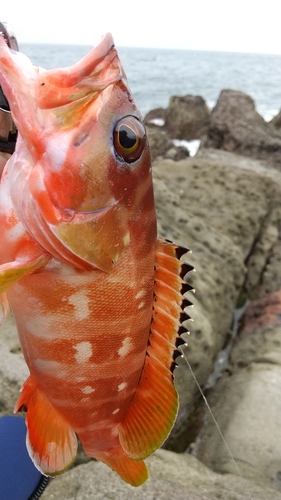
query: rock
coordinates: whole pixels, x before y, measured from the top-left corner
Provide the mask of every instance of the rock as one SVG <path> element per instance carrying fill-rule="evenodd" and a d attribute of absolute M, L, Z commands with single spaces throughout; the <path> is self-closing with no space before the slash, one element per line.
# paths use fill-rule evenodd
<path fill-rule="evenodd" d="M 146 126 L 146 129 L 150 147 L 151 157 L 153 161 L 159 156 L 163 156 L 172 148 L 174 148 L 173 142 L 168 138 L 164 131 L 159 130 L 157 127 Z"/>
<path fill-rule="evenodd" d="M 209 122 L 210 112 L 203 98 L 199 96 L 187 95 L 182 97 L 176 96 L 172 96 L 170 99 L 169 105 L 165 113 L 165 129 L 170 137 L 188 141 L 201 138 Z"/>
<path fill-rule="evenodd" d="M 157 108 L 152 110 L 147 113 L 144 119 L 146 125 L 150 127 L 154 127 L 153 126 L 158 128 L 164 126 L 165 122 L 165 112 L 166 112 L 164 108 Z"/>
<path fill-rule="evenodd" d="M 281 378 L 281 289 L 260 300 L 254 302 L 248 306 L 242 318 L 239 334 L 235 340 L 231 355 L 231 362 L 226 374 L 221 378 L 215 387 L 208 395 L 208 399 L 217 420 L 235 460 L 235 464 L 229 455 L 224 444 L 208 414 L 204 418 L 205 424 L 198 437 L 197 444 L 193 453 L 206 464 L 221 473 L 230 472 L 235 472 L 238 468 L 243 476 L 253 480 L 259 485 L 269 487 L 281 491 L 281 433 L 280 426 L 281 404 L 280 396 Z"/>
<path fill-rule="evenodd" d="M 274 327 L 281 324 L 281 289 L 275 292 L 270 294 L 259 300 L 252 302 L 247 308 L 242 317 L 240 321 L 240 326 L 238 335 L 244 335 L 249 332 L 252 332 L 258 329 L 265 328 Z"/>
<path fill-rule="evenodd" d="M 150 147 L 151 155 L 152 160 L 154 160 L 159 156 L 172 159 L 175 161 L 181 160 L 189 156 L 189 151 L 182 146 L 176 147 L 166 133 L 158 127 L 154 126 L 147 126 L 146 129 Z"/>
<path fill-rule="evenodd" d="M 14 407 L 20 391 L 21 386 L 28 376 L 29 372 L 21 351 L 14 321 L 11 315 L 6 322 L 1 328 L 0 337 L 0 407 L 0 416 L 12 413 Z"/>
<path fill-rule="evenodd" d="M 171 148 L 165 153 L 165 158 L 170 159 L 174 161 L 179 161 L 184 159 L 188 157 L 189 156 L 189 152 L 185 147 L 181 146 L 177 147 L 175 146 Z"/>
<path fill-rule="evenodd" d="M 60 500 L 64 498 L 68 500 L 93 500 L 107 500 L 111 499 L 118 500 L 155 500 L 168 500 L 176 498 L 180 500 L 254 500 L 281 500 L 281 494 L 268 488 L 262 488 L 247 480 L 231 474 L 220 475 L 213 472 L 190 455 L 184 454 L 175 454 L 164 450 L 160 450 L 147 460 L 150 471 L 150 478 L 144 485 L 138 488 L 131 487 L 124 483 L 120 478 L 101 462 L 91 462 L 86 465 L 76 467 L 51 481 L 41 498 L 43 500 Z"/>
<path fill-rule="evenodd" d="M 280 169 L 281 161 L 281 136 L 272 126 L 265 122 L 263 118 L 256 112 L 253 99 L 249 96 L 239 91 L 229 90 L 223 90 L 220 95 L 217 103 L 212 112 L 207 132 L 201 143 L 202 147 L 222 149 L 228 151 L 258 159 L 265 160 L 270 164 Z"/>
<path fill-rule="evenodd" d="M 281 289 L 261 299 L 254 301 L 249 304 L 240 320 L 240 324 L 237 336 L 234 343 L 231 354 L 231 366 L 235 368 L 243 368 L 254 362 L 259 363 L 264 363 L 281 364 Z"/>
<path fill-rule="evenodd" d="M 191 249 L 193 253 L 186 258 L 196 269 L 196 273 L 188 274 L 188 280 L 196 289 L 196 295 L 190 294 L 188 298 L 196 305 L 189 313 L 195 321 L 187 323 L 191 332 L 185 352 L 199 382 L 203 387 L 211 372 L 214 361 L 227 338 L 233 321 L 233 313 L 242 291 L 252 300 L 279 289 L 281 280 L 281 268 L 279 259 L 281 209 L 280 205 L 281 185 L 281 174 L 275 170 L 266 167 L 258 161 L 251 161 L 239 156 L 216 150 L 201 150 L 197 156 L 176 163 L 169 160 L 157 160 L 153 167 L 159 230 L 160 234 Z M 184 451 L 194 437 L 189 435 L 189 417 L 198 393 L 197 387 L 188 368 L 185 360 L 179 358 L 179 367 L 175 373 L 175 380 L 180 396 L 180 411 L 175 427 L 165 446 L 176 451 Z M 268 234 L 273 236 L 267 245 Z"/>
<path fill-rule="evenodd" d="M 219 380 L 211 394 L 208 394 L 208 401 L 229 448 L 234 458 L 234 462 L 209 415 L 205 413 L 205 425 L 198 437 L 198 443 L 193 452 L 197 457 L 214 470 L 221 473 L 232 472 L 252 480 L 257 484 L 279 490 L 281 489 L 280 475 L 281 467 L 281 442 L 280 421 L 281 407 L 280 398 L 281 376 L 281 366 L 265 363 L 251 363 L 250 365 Z"/>
<path fill-rule="evenodd" d="M 273 126 L 277 129 L 280 130 L 281 128 L 281 109 L 278 114 L 274 117 L 273 116 L 272 120 L 268 123 Z"/>

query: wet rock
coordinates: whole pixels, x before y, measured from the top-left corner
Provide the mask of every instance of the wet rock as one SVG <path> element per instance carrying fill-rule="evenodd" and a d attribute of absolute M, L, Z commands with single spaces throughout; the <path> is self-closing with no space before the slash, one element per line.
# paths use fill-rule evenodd
<path fill-rule="evenodd" d="M 259 485 L 273 488 L 281 492 L 281 435 L 280 426 L 281 404 L 280 396 L 281 378 L 281 290 L 249 305 L 242 318 L 240 330 L 231 353 L 231 362 L 228 370 L 209 394 L 208 399 L 223 434 L 235 460 L 235 464 L 230 456 L 209 415 L 205 413 L 205 424 L 199 435 L 194 452 L 198 458 L 218 472 L 237 472 L 237 467 L 243 477 L 253 480 Z"/>
<path fill-rule="evenodd" d="M 281 161 L 281 135 L 256 112 L 254 102 L 252 98 L 242 92 L 227 89 L 222 91 L 220 95 L 217 103 L 212 112 L 206 135 L 202 140 L 202 147 L 221 149 L 254 158 L 265 160 L 272 165 L 280 169 Z"/>
<path fill-rule="evenodd" d="M 170 137 L 188 141 L 201 138 L 209 122 L 210 112 L 203 98 L 199 96 L 187 95 L 185 96 L 172 96 L 170 99 L 169 105 L 165 113 L 165 129 Z"/>
<path fill-rule="evenodd" d="M 230 455 L 210 416 L 205 413 L 205 425 L 199 436 L 194 451 L 196 457 L 217 472 L 226 473 L 235 473 L 252 480 L 259 485 L 281 490 L 280 474 L 281 468 L 281 440 L 280 423 L 281 405 L 280 398 L 281 376 L 281 365 L 253 362 L 248 366 L 220 379 L 211 394 L 208 394 L 208 400 L 216 419 L 234 459 Z"/>
<path fill-rule="evenodd" d="M 281 324 L 281 290 L 279 290 L 266 296 L 259 300 L 252 302 L 247 308 L 242 317 L 240 321 L 240 326 L 238 336 L 245 336 L 246 333 L 252 332 L 258 329 L 265 328 L 274 327 Z"/>
<path fill-rule="evenodd" d="M 281 364 L 281 289 L 261 299 L 254 301 L 248 305 L 240 321 L 239 329 L 231 353 L 231 366 L 234 368 L 243 368 L 254 362 L 259 363 Z"/>
<path fill-rule="evenodd" d="M 191 332 L 185 352 L 199 382 L 203 387 L 211 372 L 216 356 L 225 343 L 231 329 L 234 308 L 243 289 L 252 300 L 279 289 L 281 280 L 281 267 L 278 259 L 280 243 L 280 214 L 281 174 L 265 167 L 259 161 L 251 161 L 239 156 L 221 151 L 202 150 L 197 156 L 176 163 L 169 160 L 158 160 L 153 167 L 155 183 L 155 193 L 160 234 L 193 250 L 186 258 L 196 269 L 196 273 L 189 273 L 187 279 L 196 289 L 195 297 L 190 293 L 188 298 L 196 305 L 189 313 L 195 321 L 186 323 Z M 189 418 L 198 393 L 197 387 L 184 359 L 179 359 L 179 367 L 175 373 L 175 380 L 180 396 L 180 406 L 179 415 L 174 429 L 166 445 L 170 449 L 183 452 L 190 443 L 189 428 Z M 269 234 L 275 235 L 270 241 L 270 245 L 265 244 Z M 255 281 L 251 269 L 255 268 Z"/>
<path fill-rule="evenodd" d="M 180 500 L 254 500 L 281 500 L 281 494 L 268 488 L 262 488 L 247 480 L 230 474 L 220 475 L 213 472 L 190 455 L 184 454 L 175 454 L 164 450 L 160 450 L 147 460 L 150 471 L 150 478 L 144 485 L 138 488 L 131 487 L 124 483 L 120 478 L 101 462 L 92 462 L 86 465 L 77 467 L 52 480 L 42 496 L 42 500 L 60 500 L 64 498 L 71 500 L 93 500 L 107 500 L 111 499 L 118 500 L 155 500 L 164 500 L 176 498 Z"/>
<path fill-rule="evenodd" d="M 166 110 L 163 108 L 155 108 L 147 113 L 144 119 L 146 125 L 150 127 L 159 127 L 157 128 L 164 126 L 165 122 L 165 116 Z"/>

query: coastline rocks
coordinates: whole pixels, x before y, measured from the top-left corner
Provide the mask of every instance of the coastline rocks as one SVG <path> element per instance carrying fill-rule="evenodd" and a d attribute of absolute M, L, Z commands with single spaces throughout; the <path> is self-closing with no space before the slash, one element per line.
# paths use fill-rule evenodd
<path fill-rule="evenodd" d="M 201 138 L 208 124 L 210 116 L 210 112 L 204 100 L 201 96 L 185 95 L 187 96 L 172 96 L 165 114 L 165 130 L 170 137 L 188 141 Z"/>
<path fill-rule="evenodd" d="M 280 169 L 281 167 L 281 138 L 280 134 L 273 126 L 268 124 L 255 110 L 255 104 L 252 98 L 242 92 L 226 89 L 221 92 L 218 101 L 211 114 L 210 121 L 206 134 L 201 143 L 202 147 L 209 148 L 223 149 L 228 151 L 258 159 L 265 160 L 270 164 Z"/>
<path fill-rule="evenodd" d="M 172 140 L 168 138 L 164 131 L 162 131 L 160 127 L 154 126 L 147 126 L 146 129 L 150 148 L 151 158 L 153 162 L 158 156 L 175 160 L 173 161 L 178 161 L 185 158 L 189 156 L 189 153 L 187 149 L 181 146 L 177 147 L 173 144 Z"/>
<path fill-rule="evenodd" d="M 163 450 L 159 450 L 146 461 L 150 470 L 150 477 L 144 485 L 138 488 L 131 487 L 123 482 L 120 478 L 101 462 L 91 462 L 86 465 L 76 467 L 51 481 L 41 498 L 45 500 L 60 500 L 64 498 L 68 500 L 107 500 L 111 499 L 118 500 L 155 500 L 170 500 L 176 498 L 180 500 L 216 500 L 220 499 L 227 500 L 281 500 L 281 494 L 268 488 L 263 488 L 241 477 L 237 481 L 237 476 L 230 474 L 221 475 L 215 473 L 191 456 L 186 454 L 177 454 Z"/>
<path fill-rule="evenodd" d="M 172 139 L 176 139 L 189 141 L 193 140 L 200 139 L 208 125 L 210 117 L 210 111 L 207 106 L 205 101 L 201 96 L 188 95 L 184 96 L 171 96 L 167 109 L 159 108 L 150 111 L 145 117 L 145 122 L 148 127 L 158 127 L 168 135 Z"/>
<path fill-rule="evenodd" d="M 240 296 L 245 294 L 252 300 L 266 295 L 279 289 L 281 280 L 281 268 L 279 258 L 281 209 L 279 201 L 281 196 L 281 174 L 275 170 L 266 168 L 259 162 L 221 151 L 209 150 L 202 150 L 194 157 L 176 163 L 168 160 L 157 160 L 153 167 L 159 233 L 165 237 L 192 249 L 192 255 L 187 255 L 186 260 L 195 267 L 197 273 L 188 273 L 187 279 L 196 289 L 195 297 L 191 293 L 187 296 L 196 306 L 186 311 L 195 321 L 186 323 L 191 332 L 185 352 L 200 385 L 204 386 L 213 368 L 213 364 L 219 352 L 225 344 L 232 326 L 234 309 Z M 165 446 L 175 451 L 183 451 L 191 444 L 193 437 L 189 435 L 191 412 L 198 394 L 198 390 L 184 359 L 178 358 L 179 367 L 175 372 L 175 381 L 180 397 L 180 410 L 176 424 Z M 273 235 L 270 244 L 266 244 L 268 234 Z M 253 279 L 253 267 L 257 276 Z"/>
<path fill-rule="evenodd" d="M 235 465 L 208 414 L 205 412 L 203 428 L 198 437 L 194 452 L 195 456 L 200 459 L 207 465 L 217 471 L 222 473 L 231 472 L 235 474 L 237 466 L 243 476 L 253 480 L 259 485 L 269 487 L 281 491 L 281 433 L 280 426 L 281 404 L 280 396 L 281 378 L 281 290 L 250 304 L 242 316 L 240 329 L 231 353 L 230 364 L 223 376 L 208 394 L 208 399 L 217 420 L 235 460 Z"/>
<path fill-rule="evenodd" d="M 164 126 L 165 122 L 165 116 L 166 110 L 163 108 L 155 108 L 147 113 L 145 116 L 144 120 L 146 125 L 151 127 L 155 126 L 156 127 L 160 127 Z"/>
<path fill-rule="evenodd" d="M 166 135 L 159 127 L 150 126 L 146 126 L 146 130 L 150 148 L 150 152 L 152 161 L 153 161 L 159 156 L 164 157 L 167 152 L 170 149 L 174 147 L 173 143 Z"/>

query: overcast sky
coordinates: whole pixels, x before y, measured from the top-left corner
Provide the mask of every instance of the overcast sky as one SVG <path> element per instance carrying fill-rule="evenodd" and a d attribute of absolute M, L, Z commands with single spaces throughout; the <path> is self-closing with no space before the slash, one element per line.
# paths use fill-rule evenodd
<path fill-rule="evenodd" d="M 1 0 L 0 20 L 10 22 L 15 30 L 19 42 L 79 44 L 96 45 L 104 33 L 108 31 L 112 33 L 117 46 L 154 47 L 245 52 L 270 53 L 281 53 L 280 16 L 281 4 L 280 0 L 238 0 L 234 1 L 222 0 L 76 0 Z"/>

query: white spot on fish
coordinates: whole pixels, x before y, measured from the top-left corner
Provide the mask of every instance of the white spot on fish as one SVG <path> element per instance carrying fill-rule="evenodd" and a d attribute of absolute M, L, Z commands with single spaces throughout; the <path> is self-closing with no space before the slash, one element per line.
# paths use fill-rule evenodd
<path fill-rule="evenodd" d="M 112 413 L 113 415 L 119 412 L 120 410 L 120 408 L 116 408 Z"/>
<path fill-rule="evenodd" d="M 92 355 L 92 346 L 90 342 L 88 341 L 84 341 L 79 343 L 72 347 L 78 352 L 75 355 L 76 362 L 79 364 L 85 363 L 89 361 L 89 360 Z"/>
<path fill-rule="evenodd" d="M 124 382 L 118 385 L 118 391 L 120 391 L 124 390 L 127 386 L 128 384 L 125 382 Z"/>
<path fill-rule="evenodd" d="M 135 296 L 136 299 L 140 299 L 144 297 L 145 293 L 145 289 L 144 288 L 140 290 L 139 290 Z"/>
<path fill-rule="evenodd" d="M 50 136 L 46 144 L 46 152 L 45 154 L 48 158 L 49 163 L 52 165 L 52 170 L 60 171 L 65 164 L 65 161 L 69 145 L 69 141 L 62 139 L 59 143 L 59 148 L 58 145 L 57 137 Z"/>
<path fill-rule="evenodd" d="M 68 300 L 69 304 L 73 305 L 74 307 L 75 318 L 80 321 L 86 319 L 89 315 L 90 314 L 89 307 L 89 301 L 87 295 L 84 291 L 81 290 L 69 296 Z"/>
<path fill-rule="evenodd" d="M 144 308 L 143 307 L 145 304 L 145 302 L 143 301 L 141 301 L 138 306 L 138 309 Z"/>
<path fill-rule="evenodd" d="M 128 232 L 123 238 L 123 242 L 126 247 L 129 243 L 130 241 L 130 233 Z"/>
<path fill-rule="evenodd" d="M 90 394 L 94 392 L 96 390 L 90 386 L 85 386 L 85 387 L 80 390 L 84 393 L 82 394 Z"/>
<path fill-rule="evenodd" d="M 132 342 L 130 337 L 126 337 L 122 342 L 122 347 L 119 348 L 118 353 L 119 356 L 122 357 L 126 356 L 132 349 L 133 347 Z"/>

